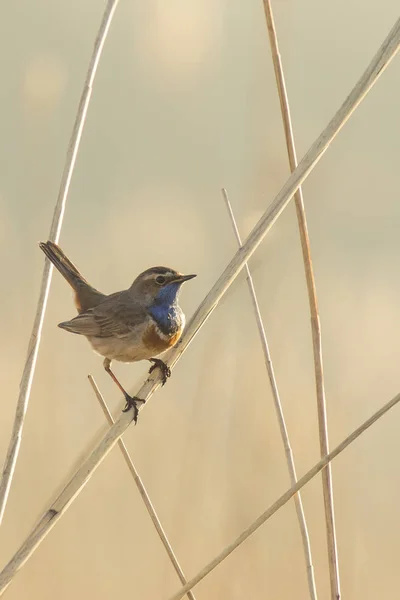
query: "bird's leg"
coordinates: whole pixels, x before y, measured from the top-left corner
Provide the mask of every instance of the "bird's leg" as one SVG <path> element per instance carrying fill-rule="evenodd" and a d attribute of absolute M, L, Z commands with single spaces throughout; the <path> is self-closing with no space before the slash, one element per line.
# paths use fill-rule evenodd
<path fill-rule="evenodd" d="M 157 369 L 157 367 L 161 370 L 162 376 L 162 385 L 166 385 L 165 384 L 167 380 L 171 375 L 171 370 L 165 362 L 160 359 L 156 358 L 152 358 L 148 360 L 154 363 L 151 367 L 149 371 L 149 374 L 153 372 L 156 367 Z"/>
<path fill-rule="evenodd" d="M 123 412 L 128 412 L 132 407 L 134 411 L 134 421 L 136 425 L 138 416 L 139 411 L 137 406 L 137 402 L 141 403 L 145 402 L 139 398 L 130 396 L 125 390 L 122 386 L 117 378 L 111 369 L 111 359 L 105 358 L 103 365 L 107 373 L 109 374 L 124 396 L 126 401 L 126 405 L 123 410 Z"/>

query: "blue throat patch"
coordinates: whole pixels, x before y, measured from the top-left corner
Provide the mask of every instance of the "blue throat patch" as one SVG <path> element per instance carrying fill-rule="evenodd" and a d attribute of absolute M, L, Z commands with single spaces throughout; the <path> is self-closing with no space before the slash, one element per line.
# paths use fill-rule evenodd
<path fill-rule="evenodd" d="M 166 335 L 174 335 L 180 328 L 182 323 L 181 310 L 177 303 L 177 297 L 181 284 L 181 283 L 176 282 L 167 285 L 160 290 L 148 311 L 154 319 L 162 332 Z"/>

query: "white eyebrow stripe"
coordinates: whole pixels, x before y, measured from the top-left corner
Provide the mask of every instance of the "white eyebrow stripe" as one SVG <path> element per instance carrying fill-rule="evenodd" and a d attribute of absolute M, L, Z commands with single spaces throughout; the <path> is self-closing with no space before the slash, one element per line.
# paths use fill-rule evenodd
<path fill-rule="evenodd" d="M 168 271 L 164 273 L 160 273 L 156 272 L 147 274 L 142 277 L 146 280 L 153 279 L 159 276 L 166 277 L 174 276 L 178 276 L 180 275 L 179 273 L 175 274 L 175 273 L 171 271 Z"/>

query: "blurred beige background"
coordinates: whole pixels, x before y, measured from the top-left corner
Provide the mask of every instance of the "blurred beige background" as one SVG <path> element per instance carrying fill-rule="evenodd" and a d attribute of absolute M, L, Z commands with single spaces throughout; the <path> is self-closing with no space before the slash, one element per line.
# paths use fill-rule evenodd
<path fill-rule="evenodd" d="M 261 0 L 174 0 L 120 1 L 104 50 L 66 211 L 60 244 L 93 284 L 106 293 L 127 287 L 141 270 L 158 263 L 200 275 L 183 289 L 181 304 L 189 317 L 237 248 L 219 191 L 226 185 L 243 235 L 248 233 L 289 174 Z M 153 398 L 125 439 L 187 576 L 193 575 L 288 487 L 287 471 L 250 301 L 241 275 L 184 356 L 166 387 Z M 331 446 L 335 444 L 399 390 L 400 282 L 398 264 L 400 237 L 398 104 L 400 64 L 397 58 L 341 133 L 304 186 L 321 312 Z M 0 457 L 5 456 L 22 368 L 37 300 L 44 258 L 36 243 L 47 238 L 73 120 L 104 3 L 91 0 L 25 0 L 4 4 L 0 26 L 0 134 L 0 249 L 2 257 Z M 7 591 L 9 600 L 165 599 L 180 586 L 116 447 Z M 56 324 L 75 315 L 69 288 L 55 273 L 20 457 L 2 530 L 1 566 L 8 560 L 79 459 L 104 429 L 104 419 L 85 377 L 91 371 L 115 412 L 122 401 L 86 341 L 57 329 Z M 275 0 L 274 6 L 300 158 L 339 106 L 398 17 L 398 2 Z M 400 581 L 396 557 L 400 551 L 398 498 L 400 483 L 398 464 L 400 412 L 397 407 L 333 464 L 343 599 L 397 598 Z M 308 308 L 294 208 L 290 205 L 251 261 L 299 473 L 304 473 L 319 457 Z M 291 502 L 195 589 L 197 599 L 308 598 L 302 549 L 294 506 Z M 320 599 L 328 597 L 328 576 L 320 478 L 303 490 Z M 118 365 L 115 371 L 134 391 L 143 380 L 148 364 Z"/>

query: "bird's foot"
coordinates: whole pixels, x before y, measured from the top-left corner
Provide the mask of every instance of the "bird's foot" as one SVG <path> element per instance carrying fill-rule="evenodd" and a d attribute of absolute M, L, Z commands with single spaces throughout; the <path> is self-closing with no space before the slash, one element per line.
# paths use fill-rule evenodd
<path fill-rule="evenodd" d="M 134 416 L 133 419 L 136 425 L 137 423 L 139 411 L 137 402 L 138 403 L 144 403 L 142 402 L 144 401 L 139 398 L 129 396 L 126 392 L 125 396 L 126 404 L 122 412 L 127 412 L 132 408 L 134 412 Z"/>
<path fill-rule="evenodd" d="M 166 385 L 165 384 L 167 380 L 171 375 L 171 370 L 165 362 L 160 359 L 155 358 L 151 358 L 150 361 L 154 363 L 151 367 L 149 371 L 149 375 L 150 374 L 158 367 L 161 371 L 162 375 L 162 385 Z"/>

